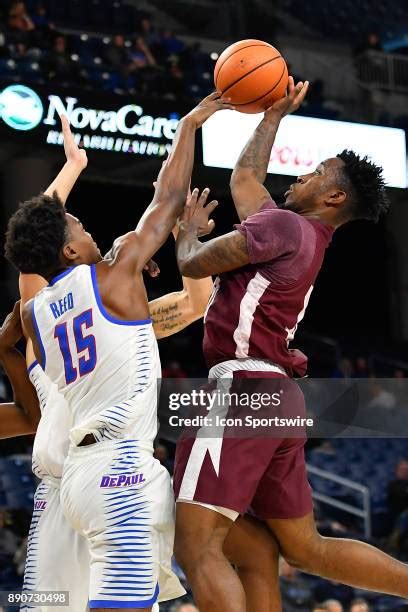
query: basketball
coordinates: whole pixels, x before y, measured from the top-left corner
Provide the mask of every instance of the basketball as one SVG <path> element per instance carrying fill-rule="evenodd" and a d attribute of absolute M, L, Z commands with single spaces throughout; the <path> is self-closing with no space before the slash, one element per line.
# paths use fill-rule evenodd
<path fill-rule="evenodd" d="M 277 49 L 268 43 L 253 39 L 248 39 L 234 43 L 224 50 L 218 59 L 215 67 L 214 78 L 216 89 L 229 98 L 238 111 L 245 113 L 259 113 L 264 111 L 276 101 L 284 96 L 288 85 L 288 72 L 285 60 Z"/>

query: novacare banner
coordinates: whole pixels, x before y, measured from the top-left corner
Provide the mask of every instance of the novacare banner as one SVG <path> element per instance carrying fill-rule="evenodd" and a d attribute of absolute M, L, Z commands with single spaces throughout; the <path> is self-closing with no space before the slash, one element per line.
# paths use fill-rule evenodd
<path fill-rule="evenodd" d="M 406 145 L 404 131 L 399 129 L 363 124 L 337 121 L 298 116 L 287 116 L 282 122 L 274 145 L 268 170 L 269 173 L 296 176 L 309 173 L 323 160 L 333 156 L 345 149 L 351 149 L 358 153 L 366 155 L 384 168 L 384 175 L 388 186 L 405 188 L 407 184 Z M 203 125 L 203 160 L 205 165 L 220 168 L 233 168 L 243 147 L 262 118 L 262 114 L 248 115 L 228 110 L 214 115 Z"/>
<path fill-rule="evenodd" d="M 39 140 L 45 144 L 62 146 L 63 142 L 59 116 L 64 113 L 69 119 L 76 141 L 82 143 L 83 148 L 105 151 L 127 153 L 156 157 L 167 157 L 179 120 L 180 114 L 171 110 L 167 114 L 162 110 L 172 108 L 168 103 L 150 103 L 147 111 L 141 102 L 129 103 L 126 98 L 97 94 L 64 92 L 46 91 L 42 88 L 34 88 L 19 84 L 12 84 L 0 91 L 0 118 L 11 134 L 17 137 L 19 132 L 24 132 L 24 139 L 28 133 L 38 136 Z"/>

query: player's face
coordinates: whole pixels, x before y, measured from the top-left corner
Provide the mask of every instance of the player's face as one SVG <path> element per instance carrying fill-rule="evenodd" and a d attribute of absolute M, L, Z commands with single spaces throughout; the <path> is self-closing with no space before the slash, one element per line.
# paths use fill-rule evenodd
<path fill-rule="evenodd" d="M 289 189 L 285 194 L 285 199 L 284 208 L 300 213 L 311 212 L 319 210 L 326 200 L 328 196 L 336 187 L 336 182 L 339 169 L 345 164 L 340 158 L 330 158 L 320 163 L 313 172 L 298 177 L 297 182 L 291 185 Z"/>
<path fill-rule="evenodd" d="M 94 263 L 98 263 L 102 258 L 100 251 L 90 233 L 86 232 L 81 222 L 75 217 L 67 213 L 66 215 L 70 234 L 70 240 L 68 244 L 70 249 L 75 256 L 74 258 L 77 265 L 82 264 L 86 264 L 90 265 Z"/>

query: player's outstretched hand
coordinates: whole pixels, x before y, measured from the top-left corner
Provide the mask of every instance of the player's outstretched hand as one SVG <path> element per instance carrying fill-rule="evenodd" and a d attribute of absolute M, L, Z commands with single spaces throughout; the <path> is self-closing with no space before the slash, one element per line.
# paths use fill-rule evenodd
<path fill-rule="evenodd" d="M 182 216 L 181 216 L 179 224 L 182 229 L 185 228 L 194 229 L 197 233 L 198 236 L 204 236 L 210 234 L 213 230 L 215 226 L 215 221 L 209 218 L 212 213 L 218 205 L 218 201 L 214 200 L 207 204 L 207 200 L 210 192 L 209 188 L 204 189 L 200 196 L 199 191 L 196 187 L 187 200 Z"/>
<path fill-rule="evenodd" d="M 160 269 L 157 263 L 152 259 L 148 261 L 148 263 L 144 266 L 144 270 L 153 278 L 154 278 L 158 277 L 160 273 Z"/>
<path fill-rule="evenodd" d="M 88 161 L 86 152 L 84 149 L 80 149 L 76 143 L 70 128 L 69 120 L 65 115 L 61 115 L 61 120 L 62 128 L 64 139 L 64 147 L 66 158 L 68 162 L 72 162 L 79 165 L 82 169 L 86 168 Z"/>
<path fill-rule="evenodd" d="M 0 329 L 0 352 L 1 352 L 14 347 L 21 338 L 23 334 L 20 315 L 20 300 L 15 305 L 12 312 L 5 319 Z"/>
<path fill-rule="evenodd" d="M 308 91 L 309 83 L 308 81 L 303 82 L 301 81 L 295 86 L 293 77 L 289 75 L 288 88 L 286 96 L 276 102 L 269 108 L 267 110 L 265 114 L 266 115 L 278 112 L 282 117 L 295 111 L 300 107 L 304 100 Z"/>
<path fill-rule="evenodd" d="M 234 110 L 235 108 L 230 102 L 230 98 L 223 98 L 221 92 L 215 91 L 201 101 L 187 116 L 188 117 L 194 120 L 197 129 L 202 126 L 205 121 L 217 111 L 228 109 Z"/>

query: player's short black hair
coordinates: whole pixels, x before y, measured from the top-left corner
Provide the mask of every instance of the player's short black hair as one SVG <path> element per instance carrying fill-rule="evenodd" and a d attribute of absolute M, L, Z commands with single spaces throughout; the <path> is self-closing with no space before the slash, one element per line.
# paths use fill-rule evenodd
<path fill-rule="evenodd" d="M 17 210 L 9 220 L 6 234 L 5 251 L 6 258 L 17 267 L 20 272 L 38 274 L 46 278 L 60 266 L 60 253 L 68 238 L 69 234 L 67 219 L 63 205 L 55 191 L 52 197 L 42 194 L 20 204 Z"/>
<path fill-rule="evenodd" d="M 353 219 L 367 219 L 377 222 L 380 216 L 388 210 L 389 206 L 389 201 L 386 193 L 385 182 L 383 176 L 383 169 L 369 160 L 367 156 L 362 157 L 350 150 L 344 150 L 336 156 L 343 161 L 344 165 L 340 172 L 341 179 L 348 196 Z"/>

